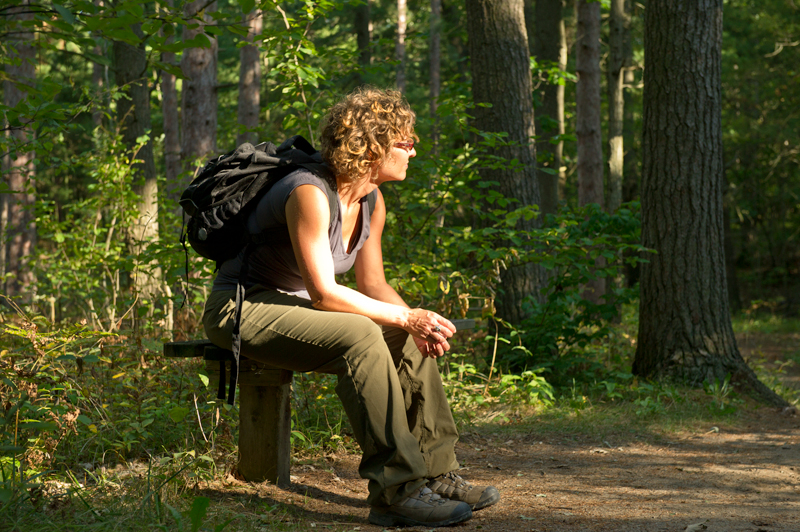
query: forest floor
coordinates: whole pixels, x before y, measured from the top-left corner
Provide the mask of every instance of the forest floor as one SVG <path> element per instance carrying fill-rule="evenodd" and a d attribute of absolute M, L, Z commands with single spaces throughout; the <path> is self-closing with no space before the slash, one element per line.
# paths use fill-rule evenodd
<path fill-rule="evenodd" d="M 627 531 L 800 532 L 800 416 L 797 411 L 758 407 L 747 401 L 740 401 L 736 415 L 720 418 L 697 416 L 682 420 L 680 413 L 655 417 L 649 425 L 632 419 L 610 419 L 608 409 L 593 415 L 592 409 L 576 410 L 570 421 L 545 419 L 515 423 L 472 425 L 463 431 L 457 449 L 463 476 L 478 485 L 491 484 L 501 490 L 502 500 L 496 505 L 477 512 L 471 520 L 450 528 L 459 531 L 535 532 L 574 531 Z M 366 482 L 358 477 L 358 455 L 342 452 L 322 457 L 300 458 L 292 468 L 292 485 L 284 489 L 269 484 L 251 485 L 229 478 L 200 492 L 226 507 L 232 495 L 241 503 L 240 517 L 260 515 L 266 530 L 328 530 L 374 532 L 386 530 L 367 523 Z M 800 354 L 800 334 L 760 335 L 738 338 L 744 358 L 758 356 L 766 365 Z M 786 384 L 800 387 L 800 366 L 784 367 Z M 429 530 L 417 527 L 403 530 Z"/>

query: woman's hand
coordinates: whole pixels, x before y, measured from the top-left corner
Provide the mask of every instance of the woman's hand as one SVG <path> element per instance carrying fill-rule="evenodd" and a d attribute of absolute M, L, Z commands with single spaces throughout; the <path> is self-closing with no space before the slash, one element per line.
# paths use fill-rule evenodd
<path fill-rule="evenodd" d="M 451 348 L 447 340 L 457 331 L 455 327 L 450 321 L 434 312 L 423 309 L 409 309 L 407 322 L 404 329 L 412 335 L 419 350 L 424 356 L 436 358 L 441 356 Z"/>

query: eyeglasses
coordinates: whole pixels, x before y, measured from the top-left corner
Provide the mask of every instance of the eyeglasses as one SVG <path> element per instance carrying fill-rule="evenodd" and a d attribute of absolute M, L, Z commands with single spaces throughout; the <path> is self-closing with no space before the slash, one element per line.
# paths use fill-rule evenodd
<path fill-rule="evenodd" d="M 415 144 L 413 140 L 410 141 L 404 142 L 398 142 L 394 143 L 395 148 L 396 147 L 401 148 L 409 152 L 414 149 L 414 144 Z"/>

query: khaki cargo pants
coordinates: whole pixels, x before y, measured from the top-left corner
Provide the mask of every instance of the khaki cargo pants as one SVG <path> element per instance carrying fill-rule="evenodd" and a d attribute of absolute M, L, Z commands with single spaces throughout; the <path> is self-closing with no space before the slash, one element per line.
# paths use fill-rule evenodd
<path fill-rule="evenodd" d="M 242 356 L 285 369 L 302 372 L 321 372 L 338 375 L 336 391 L 341 400 L 363 454 L 359 470 L 360 475 L 369 481 L 369 505 L 385 505 L 397 502 L 425 483 L 428 479 L 458 468 L 454 448 L 458 435 L 434 359 L 423 358 L 409 334 L 397 328 L 382 328 L 362 315 L 315 310 L 308 300 L 256 285 L 248 290 L 242 309 Z M 235 292 L 231 291 L 213 291 L 206 304 L 203 321 L 208 338 L 218 346 L 229 349 L 231 345 Z"/>

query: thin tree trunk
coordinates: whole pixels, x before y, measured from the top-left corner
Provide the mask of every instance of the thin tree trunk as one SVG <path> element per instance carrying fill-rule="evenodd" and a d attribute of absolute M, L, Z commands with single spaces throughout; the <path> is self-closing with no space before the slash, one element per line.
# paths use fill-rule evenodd
<path fill-rule="evenodd" d="M 116 84 L 122 88 L 126 97 L 117 101 L 117 120 L 123 136 L 123 141 L 130 151 L 129 155 L 141 161 L 135 165 L 132 179 L 133 189 L 139 197 L 138 217 L 128 237 L 131 253 L 135 256 L 139 256 L 147 244 L 157 240 L 159 231 L 158 216 L 158 186 L 151 139 L 136 152 L 133 151 L 137 143 L 137 139 L 151 131 L 150 100 L 147 78 L 147 57 L 144 42 L 137 47 L 116 40 L 113 44 Z M 139 271 L 134 272 L 134 286 L 141 299 L 148 300 L 156 296 L 160 282 L 160 271 L 156 265 L 140 262 Z M 138 37 L 143 38 L 140 25 L 136 25 L 131 28 Z"/>
<path fill-rule="evenodd" d="M 438 104 L 441 88 L 441 0 L 431 0 L 430 31 L 430 112 L 433 128 L 432 137 L 434 154 L 438 152 L 439 131 L 437 114 Z"/>
<path fill-rule="evenodd" d="M 578 78 L 576 90 L 576 109 L 577 123 L 576 128 L 577 144 L 578 200 L 580 205 L 597 204 L 602 208 L 604 204 L 602 137 L 601 132 L 601 80 L 600 57 L 600 2 L 586 0 L 578 0 L 577 40 L 576 63 Z M 599 277 L 587 282 L 583 297 L 595 303 L 600 303 L 605 292 L 605 279 Z M 598 268 L 603 265 L 602 258 L 598 262 Z"/>
<path fill-rule="evenodd" d="M 97 102 L 92 113 L 92 123 L 95 128 L 100 127 L 103 123 L 105 104 L 105 98 L 103 94 L 103 90 L 105 86 L 106 70 L 107 66 L 97 63 L 93 63 L 92 68 L 92 85 L 96 92 L 97 96 Z M 101 56 L 105 53 L 99 45 L 95 47 L 94 53 Z"/>
<path fill-rule="evenodd" d="M 371 32 L 372 28 L 370 10 L 370 0 L 362 0 L 362 3 L 356 6 L 354 10 L 354 25 L 357 38 L 357 47 L 359 54 L 359 65 L 363 68 L 368 67 L 371 63 Z M 362 73 L 359 74 L 362 83 L 365 81 Z"/>
<path fill-rule="evenodd" d="M 35 133 L 24 122 L 20 124 L 4 123 L 7 147 L 7 153 L 3 158 L 3 176 L 13 194 L 0 194 L 3 200 L 0 208 L 0 274 L 12 274 L 3 287 L 4 294 L 10 296 L 25 296 L 25 301 L 30 302 L 33 296 L 32 288 L 36 285 L 30 261 L 36 242 L 36 228 L 34 215 L 35 185 L 34 152 L 30 150 Z M 32 86 L 36 81 L 34 35 L 19 24 L 16 34 L 6 42 L 8 55 L 17 61 L 6 62 L 5 70 L 8 80 L 3 82 L 3 103 L 8 108 L 14 108 L 27 98 L 26 86 Z M 31 22 L 34 15 L 28 11 L 29 0 L 23 0 L 18 7 L 9 8 L 7 15 L 12 24 Z"/>
<path fill-rule="evenodd" d="M 625 10 L 625 0 L 611 0 L 611 9 L 609 39 L 609 53 L 607 65 L 607 87 L 608 93 L 609 127 L 608 141 L 609 149 L 608 212 L 612 213 L 617 211 L 622 202 L 623 166 L 624 160 L 623 131 L 624 119 L 624 95 L 623 91 L 624 81 L 625 51 L 626 34 L 630 27 L 630 20 Z"/>
<path fill-rule="evenodd" d="M 184 170 L 193 175 L 204 163 L 204 159 L 217 153 L 216 139 L 217 135 L 217 53 L 218 47 L 217 40 L 211 35 L 207 35 L 211 44 L 210 48 L 191 48 L 184 50 L 181 61 L 181 67 L 185 76 L 182 87 L 181 124 L 182 139 L 181 144 L 181 154 Z M 205 22 L 210 22 L 209 12 L 216 10 L 216 2 L 209 4 L 204 0 L 197 0 L 185 5 L 184 15 L 188 17 L 199 17 L 198 10 L 204 8 Z M 202 22 L 197 29 L 184 28 L 183 39 L 187 41 L 204 31 Z"/>
<path fill-rule="evenodd" d="M 407 0 L 397 0 L 397 29 L 396 52 L 397 67 L 396 82 L 397 87 L 401 92 L 405 93 L 406 89 L 406 59 L 405 38 L 407 26 Z"/>
<path fill-rule="evenodd" d="M 170 206 L 180 217 L 181 211 L 178 202 L 181 192 L 181 184 L 180 175 L 182 170 L 181 163 L 181 150 L 177 92 L 175 75 L 163 70 L 161 78 L 163 125 L 164 133 L 165 171 L 167 194 Z M 166 52 L 162 55 L 162 61 L 168 64 L 175 65 L 176 58 L 174 53 Z M 174 0 L 168 0 L 168 8 L 172 9 L 174 5 Z"/>
<path fill-rule="evenodd" d="M 258 144 L 258 129 L 260 108 L 261 70 L 260 52 L 259 46 L 251 44 L 240 48 L 240 66 L 238 112 L 238 124 L 247 129 L 237 135 L 237 145 L 247 142 Z M 262 14 L 260 9 L 246 15 L 249 19 L 249 33 L 247 38 L 249 42 L 253 42 L 254 37 L 260 35 L 262 31 Z"/>
<path fill-rule="evenodd" d="M 106 108 L 103 90 L 106 84 L 107 66 L 94 62 L 92 65 L 92 85 L 96 92 L 97 98 L 92 115 L 92 121 L 95 128 L 100 127 L 102 124 Z M 103 56 L 105 52 L 99 43 L 94 48 L 94 53 L 99 56 Z M 102 0 L 94 0 L 94 4 L 101 8 L 103 4 Z"/>
<path fill-rule="evenodd" d="M 551 142 L 552 137 L 564 134 L 564 84 L 545 84 L 541 92 L 541 104 L 536 110 L 536 129 L 538 133 L 537 154 L 542 168 L 538 173 L 541 196 L 541 209 L 544 214 L 557 212 L 559 197 L 559 183 L 563 173 L 563 141 Z M 536 35 L 534 51 L 537 61 L 555 63 L 562 71 L 566 69 L 567 53 L 565 27 L 563 15 L 564 4 L 562 0 L 536 0 L 535 5 L 535 31 Z"/>
<path fill-rule="evenodd" d="M 724 248 L 723 193 L 724 179 L 721 119 L 721 78 L 722 0 L 699 0 L 695 2 L 675 2 L 671 0 L 650 0 L 645 11 L 645 52 L 647 59 L 644 90 L 642 213 L 642 231 L 643 245 L 656 251 L 642 267 L 639 331 L 633 373 L 640 376 L 676 378 L 693 384 L 722 382 L 729 373 L 735 382 L 754 392 L 759 399 L 769 404 L 787 406 L 786 401 L 762 384 L 742 359 L 732 330 L 727 291 Z"/>
<path fill-rule="evenodd" d="M 623 100 L 623 133 L 624 141 L 622 202 L 629 202 L 638 198 L 639 190 L 639 158 L 637 133 L 639 129 L 636 123 L 636 118 L 634 114 L 634 107 L 639 103 L 635 100 L 632 88 L 635 81 L 633 58 L 632 37 L 629 30 L 626 34 L 624 51 L 625 55 L 625 60 L 623 72 L 624 83 Z M 631 287 L 635 286 L 639 279 L 639 263 L 632 264 L 626 261 L 624 266 L 625 270 L 626 286 Z M 629 17 L 633 16 L 632 5 L 632 0 L 625 0 L 625 10 Z"/>
<path fill-rule="evenodd" d="M 508 133 L 508 140 L 517 145 L 497 147 L 492 154 L 509 161 L 515 159 L 523 165 L 518 170 L 483 168 L 479 170 L 482 179 L 499 182 L 497 189 L 504 197 L 519 199 L 519 205 L 538 205 L 540 200 L 536 171 L 536 155 L 532 139 L 535 130 L 534 125 L 529 55 L 522 0 L 467 0 L 466 4 L 468 36 L 472 75 L 472 91 L 475 104 L 491 103 L 491 107 L 476 106 L 474 126 L 483 131 Z M 540 282 L 539 269 L 530 263 L 510 267 L 502 273 L 497 302 L 499 316 L 513 323 L 520 323 L 526 316 L 521 304 L 527 296 L 537 297 Z M 520 229 L 532 229 L 537 226 L 538 220 L 520 221 Z"/>

